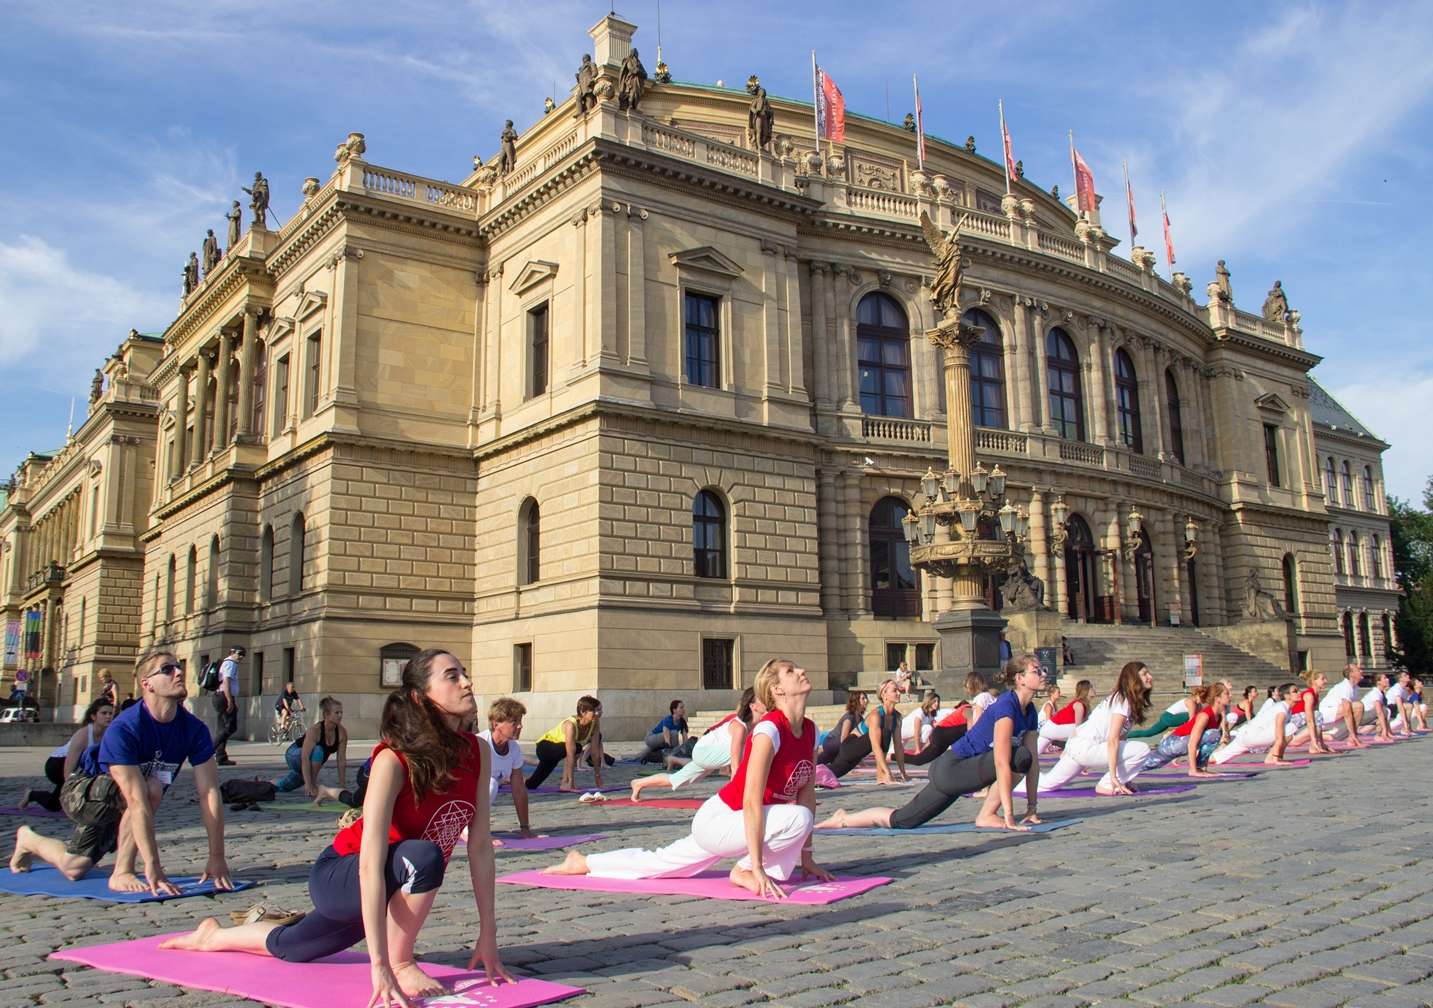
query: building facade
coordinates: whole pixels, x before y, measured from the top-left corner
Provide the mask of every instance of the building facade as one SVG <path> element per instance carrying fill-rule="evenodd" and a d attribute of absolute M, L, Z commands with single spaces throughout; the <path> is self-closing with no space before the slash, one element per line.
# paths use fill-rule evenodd
<path fill-rule="evenodd" d="M 591 30 L 599 74 L 594 108 L 566 101 L 519 137 L 513 165 L 482 164 L 457 184 L 370 164 L 362 138 L 341 147 L 328 182 L 310 179 L 300 211 L 276 232 L 254 225 L 184 300 L 141 376 L 132 491 L 142 502 L 106 557 L 134 572 L 122 596 L 137 600 L 124 651 L 164 639 L 193 665 L 246 645 L 243 687 L 252 729 L 284 681 L 344 700 L 354 731 L 371 731 L 400 661 L 422 646 L 448 647 L 465 661 L 485 698 L 512 692 L 527 703 L 535 726 L 568 712 L 576 696 L 600 689 L 614 737 L 638 737 L 671 695 L 695 707 L 725 705 L 771 654 L 796 656 L 821 688 L 871 681 L 899 660 L 939 667 L 932 617 L 950 605 L 950 583 L 913 573 L 900 527 L 927 468 L 944 469 L 946 404 L 928 294 L 931 264 L 919 217 L 962 229 L 967 317 L 985 328 L 971 384 L 978 456 L 1009 473 L 1007 496 L 1030 514 L 1029 563 L 1053 608 L 1074 620 L 1227 625 L 1241 618 L 1251 582 L 1273 595 L 1291 574 L 1294 660 L 1332 669 L 1343 660 L 1342 611 L 1367 608 L 1372 621 L 1390 605 L 1383 574 L 1356 585 L 1334 571 L 1330 523 L 1387 546 L 1387 516 L 1326 501 L 1322 459 L 1330 451 L 1381 485 L 1379 440 L 1322 424 L 1297 312 L 1272 320 L 1242 311 L 1217 282 L 1201 305 L 1184 273 L 1166 283 L 1142 247 L 1118 256 L 1096 213 L 1082 216 L 1021 179 L 1007 195 L 998 163 L 934 140 L 923 172 L 909 167 L 913 136 L 898 126 L 851 116 L 844 148 L 816 151 L 809 106 L 772 97 L 774 137 L 757 145 L 747 91 L 653 83 L 632 111 L 613 97 L 635 27 L 609 15 Z M 85 494 L 60 478 L 70 447 L 52 459 L 26 461 L 0 528 L 14 551 L 67 492 Z M 7 617 L 56 592 L 84 597 L 68 566 L 56 583 L 25 587 L 54 551 L 38 550 L 5 574 Z M 1143 516 L 1143 546 L 1126 554 L 1134 509 Z M 63 558 L 87 548 L 80 523 Z"/>

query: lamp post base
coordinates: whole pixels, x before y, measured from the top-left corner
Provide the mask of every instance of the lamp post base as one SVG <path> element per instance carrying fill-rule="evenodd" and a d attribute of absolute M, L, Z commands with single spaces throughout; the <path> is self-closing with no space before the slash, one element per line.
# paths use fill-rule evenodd
<path fill-rule="evenodd" d="M 940 615 L 932 624 L 941 638 L 941 666 L 934 674 L 934 687 L 946 705 L 965 697 L 965 680 L 970 671 L 978 672 L 987 683 L 995 680 L 1000 668 L 1000 636 L 1006 625 L 1006 619 L 982 604 L 979 608 L 950 610 Z"/>

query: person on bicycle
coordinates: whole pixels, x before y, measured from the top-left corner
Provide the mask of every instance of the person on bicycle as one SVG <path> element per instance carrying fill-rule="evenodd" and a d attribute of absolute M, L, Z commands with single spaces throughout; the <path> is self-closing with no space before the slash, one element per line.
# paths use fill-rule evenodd
<path fill-rule="evenodd" d="M 286 683 L 275 704 L 275 716 L 282 734 L 286 737 L 290 732 L 291 720 L 294 712 L 307 710 L 292 681 Z"/>

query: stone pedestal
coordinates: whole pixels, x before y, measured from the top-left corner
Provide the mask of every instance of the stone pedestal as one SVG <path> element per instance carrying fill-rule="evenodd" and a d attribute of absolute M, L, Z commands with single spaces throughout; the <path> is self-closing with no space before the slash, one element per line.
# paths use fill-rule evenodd
<path fill-rule="evenodd" d="M 1006 623 L 1005 636 L 1011 646 L 1013 654 L 1017 656 L 1023 653 L 1034 653 L 1039 647 L 1054 647 L 1058 650 L 1060 646 L 1062 618 L 1059 614 L 1047 609 L 1003 613 Z"/>
<path fill-rule="evenodd" d="M 1006 625 L 1006 620 L 989 608 L 950 610 L 937 618 L 932 625 L 939 634 L 941 641 L 941 667 L 934 672 L 934 687 L 940 695 L 948 700 L 965 696 L 964 682 L 971 670 L 980 673 L 987 682 L 993 681 L 1000 667 L 999 650 L 1000 636 Z"/>

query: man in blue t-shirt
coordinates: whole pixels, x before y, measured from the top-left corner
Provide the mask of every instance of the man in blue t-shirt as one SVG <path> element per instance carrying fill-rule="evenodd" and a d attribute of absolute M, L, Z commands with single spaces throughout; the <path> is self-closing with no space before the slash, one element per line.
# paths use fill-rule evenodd
<path fill-rule="evenodd" d="M 185 760 L 193 766 L 195 784 L 208 841 L 208 858 L 202 879 L 211 879 L 217 889 L 232 889 L 224 849 L 222 804 L 210 730 L 181 704 L 188 695 L 183 669 L 170 651 L 151 647 L 142 654 L 136 665 L 136 678 L 143 699 L 115 718 L 99 742 L 83 753 L 75 775 L 65 785 L 86 784 L 86 809 L 68 842 L 40 835 L 28 827 L 18 829 L 10 865 L 12 872 L 27 871 L 34 856 L 43 859 L 74 881 L 84 877 L 108 851 L 117 850 L 116 863 L 108 884 L 112 890 L 177 895 L 179 891 L 167 877 L 161 865 L 155 833 L 154 812 Z M 143 860 L 145 881 L 136 877 L 136 855 Z"/>
<path fill-rule="evenodd" d="M 669 705 L 669 714 L 650 730 L 645 740 L 645 749 L 640 758 L 641 763 L 660 757 L 662 753 L 682 744 L 688 732 L 688 724 L 685 714 L 684 702 L 675 698 Z"/>

